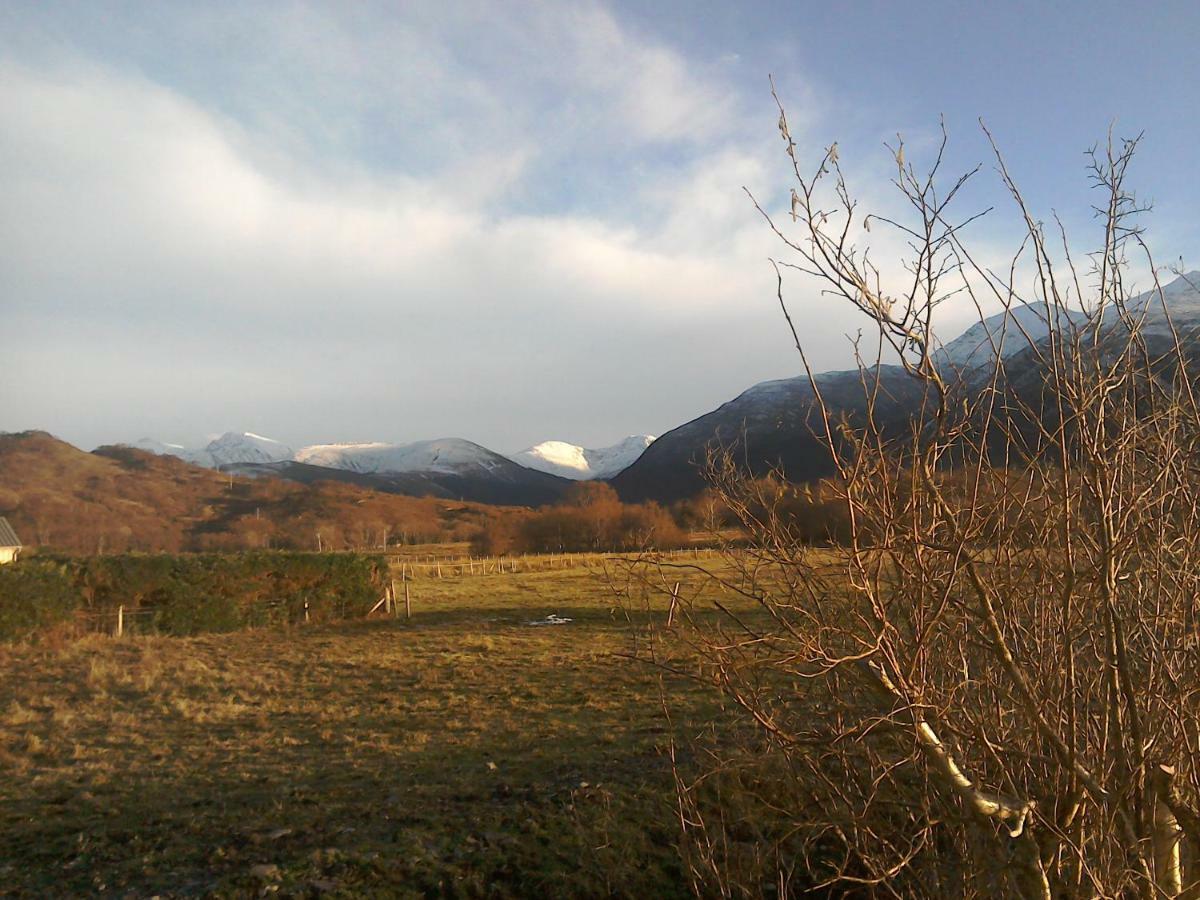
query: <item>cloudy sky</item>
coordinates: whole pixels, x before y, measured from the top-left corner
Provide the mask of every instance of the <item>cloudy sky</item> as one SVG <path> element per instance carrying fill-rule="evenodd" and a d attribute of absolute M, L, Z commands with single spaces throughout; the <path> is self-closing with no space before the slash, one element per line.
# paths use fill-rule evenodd
<path fill-rule="evenodd" d="M 836 141 L 859 193 L 886 208 L 889 161 L 882 143 L 901 131 L 918 163 L 945 115 L 955 170 L 989 159 L 976 119 L 986 119 L 1039 212 L 1061 211 L 1082 247 L 1089 244 L 1084 151 L 1115 122 L 1118 135 L 1146 134 L 1132 180 L 1155 207 L 1150 234 L 1160 263 L 1200 261 L 1197 9 L 1195 3 L 842 3 L 361 2 L 1 2 L 0 34 L 0 430 L 45 429 L 84 447 L 147 436 L 193 444 L 221 430 L 250 430 L 292 443 L 464 436 L 505 452 L 551 437 L 599 447 L 630 433 L 660 433 L 712 408 L 755 382 L 799 373 L 777 309 L 767 256 L 781 252 L 742 192 L 743 185 L 780 211 L 789 186 L 766 77 L 773 72 L 805 155 Z M 846 367 L 848 335 L 862 324 L 798 279 L 788 286 L 804 342 L 819 368 Z M 1002 253 L 1013 225 L 988 167 L 967 204 L 1001 204 L 975 231 L 980 247 Z M 944 328 L 962 327 L 966 311 L 948 310 Z"/>

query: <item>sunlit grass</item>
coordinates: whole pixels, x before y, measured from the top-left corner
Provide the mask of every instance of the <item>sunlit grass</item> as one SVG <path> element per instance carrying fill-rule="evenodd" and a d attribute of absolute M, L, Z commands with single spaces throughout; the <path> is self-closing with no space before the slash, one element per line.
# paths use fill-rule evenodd
<path fill-rule="evenodd" d="M 624 658 L 634 634 L 627 604 L 592 559 L 587 567 L 465 578 L 419 578 L 410 584 L 413 616 L 307 629 L 250 631 L 185 639 L 90 637 L 54 648 L 0 648 L 0 885 L 19 894 L 255 894 L 267 883 L 286 892 L 339 892 L 662 896 L 685 891 L 675 859 L 671 774 L 661 751 L 667 737 L 657 673 Z M 711 701 L 707 693 L 684 682 L 667 682 L 676 710 L 700 714 Z M 527 624 L 553 613 L 573 620 L 569 625 L 536 627 Z"/>

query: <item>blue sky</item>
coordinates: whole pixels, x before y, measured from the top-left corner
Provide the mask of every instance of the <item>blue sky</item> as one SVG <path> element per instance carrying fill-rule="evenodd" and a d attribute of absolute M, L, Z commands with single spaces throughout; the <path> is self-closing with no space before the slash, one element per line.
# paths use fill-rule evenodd
<path fill-rule="evenodd" d="M 257 431 L 293 443 L 465 436 L 506 452 L 552 437 L 597 447 L 634 432 L 662 433 L 764 379 L 796 375 L 799 364 L 779 321 L 767 256 L 780 251 L 742 193 L 743 184 L 778 211 L 789 189 L 766 76 L 774 73 L 803 152 L 812 155 L 835 139 L 863 202 L 891 210 L 885 142 L 901 132 L 919 164 L 943 115 L 951 135 L 951 170 L 986 163 L 962 210 L 998 206 L 974 231 L 986 257 L 1002 259 L 1015 233 L 976 119 L 986 120 L 1038 214 L 1062 213 L 1080 250 L 1091 243 L 1084 150 L 1107 133 L 1146 133 L 1132 183 L 1156 208 L 1148 223 L 1158 263 L 1197 263 L 1200 8 L 1191 3 L 762 3 L 6 3 L 0 5 L 0 314 L 0 429 L 44 428 L 84 446 L 149 436 L 191 444 L 225 429 Z M 788 288 L 806 346 L 819 368 L 846 367 L 857 319 L 797 279 Z M 967 310 L 945 309 L 945 337 L 967 324 Z"/>

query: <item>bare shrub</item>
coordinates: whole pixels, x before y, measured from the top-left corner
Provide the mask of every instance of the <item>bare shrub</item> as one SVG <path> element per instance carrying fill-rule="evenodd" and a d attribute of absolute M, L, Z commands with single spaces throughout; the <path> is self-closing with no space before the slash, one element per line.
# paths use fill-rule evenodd
<path fill-rule="evenodd" d="M 687 536 L 669 512 L 656 504 L 622 504 L 612 486 L 599 482 L 581 482 L 570 489 L 560 504 L 528 512 L 520 517 L 490 523 L 473 538 L 473 548 L 478 552 L 589 552 L 634 551 L 682 546 L 687 543 Z"/>
<path fill-rule="evenodd" d="M 496 517 L 484 522 L 470 539 L 471 553 L 482 556 L 497 556 L 517 551 L 523 551 L 524 547 L 520 538 L 523 519 L 514 514 L 502 517 Z"/>
<path fill-rule="evenodd" d="M 909 897 L 1058 896 L 1200 897 L 1200 639 L 1197 634 L 1200 587 L 1200 421 L 1188 344 L 1179 337 L 1158 284 L 1139 300 L 1128 281 L 1132 258 L 1154 273 L 1125 179 L 1137 142 L 1112 142 L 1091 156 L 1100 236 L 1097 251 L 1078 263 L 1061 228 L 1049 233 L 1026 205 L 997 151 L 996 163 L 1025 230 L 1019 249 L 1000 273 L 978 262 L 951 207 L 970 174 L 941 185 L 943 141 L 928 171 L 919 173 L 897 144 L 892 171 L 907 212 L 903 219 L 862 214 L 843 176 L 835 144 L 806 172 L 780 106 L 780 128 L 795 184 L 790 220 L 779 224 L 759 207 L 791 256 L 776 263 L 784 314 L 783 274 L 792 271 L 816 280 L 836 302 L 850 303 L 869 321 L 882 360 L 860 359 L 868 415 L 850 424 L 824 403 L 814 377 L 819 426 L 837 473 L 821 490 L 843 510 L 845 550 L 812 552 L 783 508 L 727 456 L 714 457 L 709 473 L 719 497 L 749 535 L 749 547 L 727 552 L 727 568 L 711 575 L 724 592 L 716 619 L 690 605 L 676 634 L 701 651 L 701 676 L 716 684 L 738 716 L 718 719 L 702 776 L 680 775 L 680 816 L 688 868 L 697 891 L 730 896 L 815 888 Z M 940 353 L 933 322 L 938 305 L 955 294 L 979 308 L 1034 306 L 1050 333 L 1041 340 L 1010 317 L 991 337 L 994 349 L 984 370 L 956 371 Z M 914 379 L 926 398 L 907 437 L 884 432 L 869 413 L 890 379 Z M 912 250 L 906 258 L 878 262 L 865 248 L 866 227 L 895 230 Z"/>

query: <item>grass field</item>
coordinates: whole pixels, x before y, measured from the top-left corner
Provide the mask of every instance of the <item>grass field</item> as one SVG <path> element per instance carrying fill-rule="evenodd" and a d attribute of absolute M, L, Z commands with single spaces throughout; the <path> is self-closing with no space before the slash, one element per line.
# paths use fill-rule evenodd
<path fill-rule="evenodd" d="M 186 639 L 93 637 L 60 647 L 0 647 L 0 895 L 57 896 L 104 893 L 119 896 L 231 895 L 670 896 L 686 892 L 676 856 L 672 774 L 661 753 L 667 737 L 657 673 L 620 655 L 630 649 L 634 627 L 595 565 L 545 571 L 413 581 L 413 620 L 387 619 L 308 629 L 251 631 Z M 676 723 L 705 717 L 714 699 L 697 686 L 666 682 Z M 567 625 L 530 626 L 551 613 L 574 620 Z"/>

